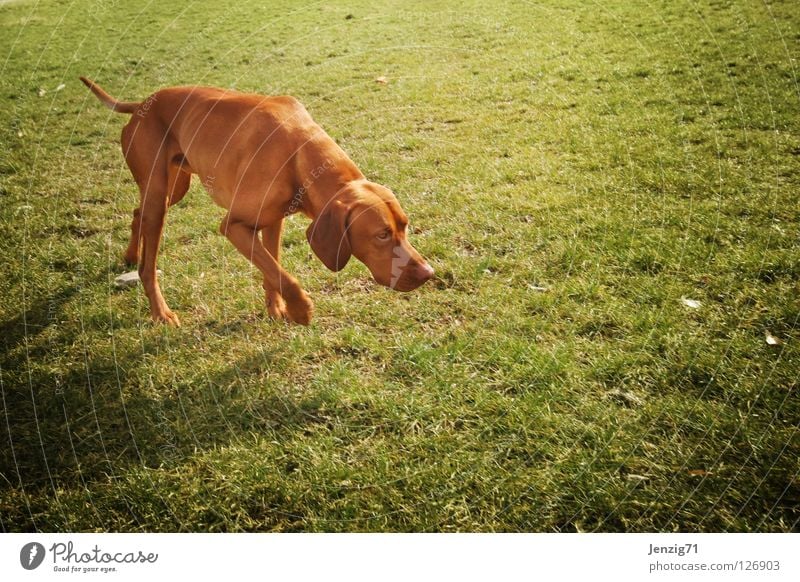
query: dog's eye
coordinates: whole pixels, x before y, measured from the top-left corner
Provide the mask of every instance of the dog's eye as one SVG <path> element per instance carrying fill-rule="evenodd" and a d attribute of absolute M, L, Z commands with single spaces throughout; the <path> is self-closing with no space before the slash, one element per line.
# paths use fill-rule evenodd
<path fill-rule="evenodd" d="M 380 233 L 376 236 L 377 239 L 383 241 L 389 240 L 391 236 L 391 232 L 389 230 L 385 230 Z"/>

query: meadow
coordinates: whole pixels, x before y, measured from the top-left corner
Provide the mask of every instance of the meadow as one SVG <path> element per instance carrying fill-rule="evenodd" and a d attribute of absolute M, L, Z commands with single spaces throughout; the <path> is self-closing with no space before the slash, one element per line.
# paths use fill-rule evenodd
<path fill-rule="evenodd" d="M 502 2 L 385 1 L 330 2 L 17 0 L 0 6 L 0 531 L 793 531 L 800 521 L 800 321 L 800 84 L 800 13 L 793 1 L 649 0 Z M 77 79 L 88 75 L 120 100 L 139 100 L 163 86 L 197 84 L 297 97 L 369 178 L 393 189 L 411 219 L 411 241 L 436 269 L 437 278 L 409 295 L 379 287 L 356 260 L 334 275 L 314 257 L 305 239 L 306 219 L 293 216 L 284 235 L 283 260 L 317 305 L 309 328 L 270 321 L 257 272 L 217 230 L 222 214 L 196 180 L 182 203 L 170 209 L 159 262 L 163 295 L 182 320 L 181 328 L 153 325 L 142 289 L 116 290 L 137 192 L 120 152 L 119 135 L 127 117 L 107 111 Z"/>

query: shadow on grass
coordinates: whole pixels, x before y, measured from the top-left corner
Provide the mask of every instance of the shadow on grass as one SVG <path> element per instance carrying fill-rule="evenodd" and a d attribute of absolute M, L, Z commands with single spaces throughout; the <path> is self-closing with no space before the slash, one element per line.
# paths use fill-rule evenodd
<path fill-rule="evenodd" d="M 14 317 L 0 323 L 0 345 L 2 345 L 2 363 L 5 369 L 15 362 L 12 354 L 22 347 L 26 339 L 30 342 L 54 324 L 64 305 L 70 301 L 77 292 L 77 287 L 68 287 L 46 297 L 34 300 L 31 306 Z"/>
<path fill-rule="evenodd" d="M 39 505 L 64 490 L 87 490 L 104 485 L 138 468 L 179 468 L 205 449 L 243 444 L 243 440 L 269 432 L 273 434 L 326 422 L 315 401 L 296 401 L 274 384 L 245 382 L 241 375 L 258 375 L 272 363 L 268 356 L 251 354 L 204 376 L 201 382 L 179 378 L 170 385 L 158 385 L 143 368 L 141 346 L 115 352 L 113 360 L 90 356 L 82 367 L 58 372 L 32 363 L 32 352 L 44 353 L 50 349 L 41 341 L 26 353 L 21 345 L 33 339 L 22 323 L 40 333 L 50 325 L 49 311 L 69 300 L 76 290 L 71 289 L 57 297 L 39 302 L 25 314 L 2 324 L 5 333 L 4 351 L 0 359 L 3 380 L 0 421 L 0 504 L 5 515 L 0 529 L 15 531 L 36 529 L 29 511 L 20 506 L 20 498 Z M 74 337 L 58 337 L 51 345 L 64 346 L 78 340 Z"/>

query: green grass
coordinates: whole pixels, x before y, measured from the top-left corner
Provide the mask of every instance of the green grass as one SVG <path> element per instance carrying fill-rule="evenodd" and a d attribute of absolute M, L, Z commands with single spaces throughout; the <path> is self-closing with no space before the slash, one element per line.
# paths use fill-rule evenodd
<path fill-rule="evenodd" d="M 794 2 L 641 1 L 517 3 L 371 2 L 348 3 L 240 2 L 107 3 L 71 0 L 0 5 L 0 298 L 0 529 L 66 531 L 786 531 L 798 528 L 800 510 L 798 377 L 800 373 L 800 114 L 800 15 Z M 299 216 L 287 226 L 284 263 L 313 297 L 318 313 L 309 329 L 273 323 L 266 315 L 257 273 L 216 230 L 222 215 L 195 181 L 186 200 L 170 211 L 160 263 L 165 298 L 182 319 L 182 329 L 153 326 L 142 290 L 114 291 L 137 194 L 117 144 L 125 117 L 104 109 L 76 79 L 88 75 L 120 99 L 140 99 L 164 85 L 205 84 L 298 97 L 371 179 L 393 188 L 412 220 L 413 242 L 436 268 L 439 279 L 408 295 L 377 287 L 359 263 L 333 275 L 310 253 Z M 681 298 L 700 300 L 700 309 L 685 307 Z M 782 341 L 767 346 L 767 331 Z"/>

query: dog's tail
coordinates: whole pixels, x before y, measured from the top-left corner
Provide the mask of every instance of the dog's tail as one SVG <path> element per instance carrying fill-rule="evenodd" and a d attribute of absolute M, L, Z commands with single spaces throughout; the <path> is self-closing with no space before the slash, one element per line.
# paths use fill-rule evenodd
<path fill-rule="evenodd" d="M 105 106 L 114 111 L 122 113 L 134 113 L 141 104 L 138 102 L 122 102 L 117 100 L 111 96 L 90 79 L 81 76 L 80 79 Z"/>

